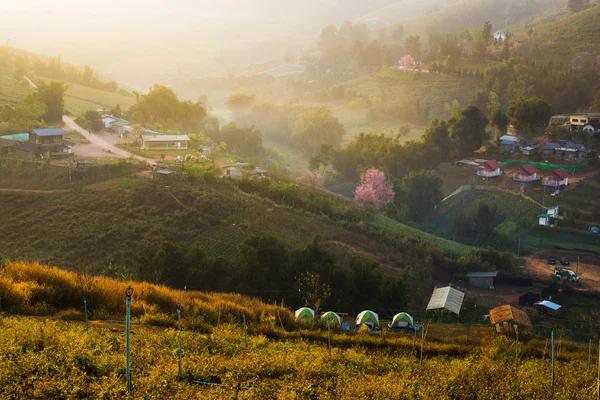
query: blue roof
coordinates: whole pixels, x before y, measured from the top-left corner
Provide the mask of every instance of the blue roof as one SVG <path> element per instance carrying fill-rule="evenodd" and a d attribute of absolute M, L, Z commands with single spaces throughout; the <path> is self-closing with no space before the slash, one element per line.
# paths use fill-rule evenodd
<path fill-rule="evenodd" d="M 24 143 L 17 146 L 16 145 L 16 149 L 27 152 L 31 152 L 43 146 L 42 145 L 34 143 Z"/>
<path fill-rule="evenodd" d="M 60 136 L 67 135 L 67 131 L 66 133 L 62 128 L 38 128 L 31 130 L 38 136 L 42 136 L 40 137 L 49 136 Z"/>

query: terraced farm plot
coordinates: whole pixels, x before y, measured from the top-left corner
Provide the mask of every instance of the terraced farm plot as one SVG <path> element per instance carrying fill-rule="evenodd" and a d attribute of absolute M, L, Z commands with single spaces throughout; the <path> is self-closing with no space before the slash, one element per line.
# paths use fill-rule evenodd
<path fill-rule="evenodd" d="M 14 77 L 14 74 L 9 70 L 4 68 L 0 68 L 0 104 L 8 104 L 15 105 L 19 104 L 25 95 L 29 92 L 30 88 L 28 83 L 24 81 L 20 81 Z"/>
<path fill-rule="evenodd" d="M 135 103 L 135 96 L 128 96 L 122 93 L 110 92 L 88 87 L 73 83 L 67 82 L 69 87 L 66 93 L 66 98 L 71 98 L 89 103 L 95 104 L 95 109 L 101 106 L 106 107 L 115 107 L 116 105 L 120 105 L 121 109 L 125 110 Z M 42 77 L 39 78 L 47 82 L 52 81 L 53 79 Z"/>
<path fill-rule="evenodd" d="M 408 101 L 420 100 L 421 104 L 429 103 L 431 107 L 430 118 L 446 118 L 448 114 L 444 113 L 444 103 L 458 100 L 461 106 L 466 106 L 472 101 L 474 92 L 484 86 L 483 81 L 474 78 L 447 76 L 422 72 L 412 72 L 390 69 L 384 70 L 374 76 L 365 76 L 344 83 L 345 88 L 365 94 L 374 99 L 380 99 L 383 95 L 386 102 L 395 102 L 402 104 Z"/>

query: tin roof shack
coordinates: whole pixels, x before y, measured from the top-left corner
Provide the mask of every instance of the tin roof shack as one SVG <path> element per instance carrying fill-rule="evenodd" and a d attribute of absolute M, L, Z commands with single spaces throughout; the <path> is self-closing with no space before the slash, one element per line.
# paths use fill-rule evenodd
<path fill-rule="evenodd" d="M 465 282 L 469 285 L 474 286 L 480 288 L 490 289 L 494 289 L 495 281 L 497 275 L 497 271 L 492 272 L 475 272 L 467 273 L 459 277 L 459 282 Z"/>
<path fill-rule="evenodd" d="M 426 310 L 445 309 L 459 316 L 464 298 L 464 293 L 449 286 L 446 287 L 434 289 Z"/>
<path fill-rule="evenodd" d="M 58 144 L 62 143 L 64 138 L 68 134 L 61 128 L 37 128 L 31 130 L 29 134 L 29 142 L 44 145 L 49 145 Z"/>
<path fill-rule="evenodd" d="M 490 323 L 495 326 L 497 334 L 503 334 L 509 336 L 517 335 L 516 334 L 532 327 L 531 321 L 529 317 L 525 312 L 507 304 L 493 309 L 490 312 Z"/>
<path fill-rule="evenodd" d="M 18 144 L 15 148 L 15 157 L 22 159 L 46 159 L 50 158 L 50 151 L 49 147 L 34 143 L 26 142 L 27 143 Z"/>
<path fill-rule="evenodd" d="M 142 148 L 152 150 L 181 150 L 188 149 L 188 143 L 190 142 L 190 138 L 186 135 L 142 135 Z"/>
<path fill-rule="evenodd" d="M 535 303 L 534 304 L 534 305 L 538 311 L 545 314 L 546 313 L 553 313 L 558 311 L 561 307 L 561 306 L 548 300 L 543 300 Z"/>
<path fill-rule="evenodd" d="M 520 146 L 520 140 L 518 137 L 509 135 L 505 135 L 499 138 L 500 143 L 499 150 L 499 151 L 504 152 L 516 152 L 519 150 Z"/>

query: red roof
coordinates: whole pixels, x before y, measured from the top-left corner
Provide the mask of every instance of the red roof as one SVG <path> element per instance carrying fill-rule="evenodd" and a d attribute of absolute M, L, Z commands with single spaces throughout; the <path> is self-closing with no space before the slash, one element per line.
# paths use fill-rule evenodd
<path fill-rule="evenodd" d="M 501 165 L 495 160 L 486 160 L 488 161 L 484 161 L 482 164 L 486 169 L 487 170 L 491 172 L 501 168 Z"/>
<path fill-rule="evenodd" d="M 537 171 L 537 170 L 533 165 L 529 164 L 528 165 L 520 166 L 519 169 L 524 175 L 531 176 L 538 172 Z"/>
<path fill-rule="evenodd" d="M 560 181 L 564 180 L 569 177 L 569 174 L 563 169 L 555 169 L 557 170 L 553 170 L 551 173 L 555 178 L 555 179 Z"/>

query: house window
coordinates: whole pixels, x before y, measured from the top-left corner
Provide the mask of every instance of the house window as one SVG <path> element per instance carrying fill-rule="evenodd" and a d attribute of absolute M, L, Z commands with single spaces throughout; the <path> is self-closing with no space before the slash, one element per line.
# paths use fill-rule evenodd
<path fill-rule="evenodd" d="M 579 122 L 579 119 L 573 119 L 573 122 Z"/>
<path fill-rule="evenodd" d="M 230 172 L 232 171 L 228 170 L 226 171 L 226 175 L 230 175 Z"/>

